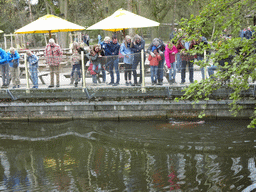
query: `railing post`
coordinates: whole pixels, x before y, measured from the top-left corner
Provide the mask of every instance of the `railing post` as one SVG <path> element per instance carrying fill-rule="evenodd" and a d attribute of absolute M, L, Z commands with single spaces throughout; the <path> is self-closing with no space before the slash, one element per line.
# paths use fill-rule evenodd
<path fill-rule="evenodd" d="M 85 88 L 86 88 L 85 76 L 85 72 L 84 57 L 84 51 L 81 51 L 81 56 L 82 70 L 82 79 L 83 77 L 82 82 L 82 87 L 83 93 Z"/>
<path fill-rule="evenodd" d="M 30 93 L 29 79 L 29 75 L 27 63 L 27 53 L 25 53 L 24 57 L 25 71 L 27 85 L 26 88 L 26 93 Z"/>
<path fill-rule="evenodd" d="M 141 53 L 141 59 L 142 73 L 142 82 L 141 89 L 142 93 L 146 93 L 145 84 L 145 73 L 144 68 L 145 70 L 144 63 L 144 51 L 142 48 Z"/>
<path fill-rule="evenodd" d="M 204 79 L 203 79 L 204 81 L 207 77 L 207 67 L 204 67 L 204 72 L 205 76 L 204 74 Z M 203 60 L 205 64 L 207 59 L 206 56 L 206 50 L 204 50 L 204 59 Z"/>

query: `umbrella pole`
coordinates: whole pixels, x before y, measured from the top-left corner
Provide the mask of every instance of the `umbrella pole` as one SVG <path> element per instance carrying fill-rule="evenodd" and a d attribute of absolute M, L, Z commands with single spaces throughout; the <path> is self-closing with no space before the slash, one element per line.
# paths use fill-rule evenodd
<path fill-rule="evenodd" d="M 142 93 L 146 93 L 145 84 L 145 78 L 144 63 L 144 51 L 142 48 L 141 53 L 141 59 L 142 73 L 142 82 L 141 89 Z"/>
<path fill-rule="evenodd" d="M 51 31 L 49 31 L 49 39 L 51 39 Z"/>
<path fill-rule="evenodd" d="M 85 76 L 85 72 L 84 57 L 84 51 L 81 51 L 81 59 L 82 63 L 81 61 L 82 65 L 82 79 L 83 77 L 82 82 L 82 91 L 84 92 L 85 87 L 86 89 Z"/>
<path fill-rule="evenodd" d="M 123 29 L 123 35 L 125 39 L 125 29 Z"/>

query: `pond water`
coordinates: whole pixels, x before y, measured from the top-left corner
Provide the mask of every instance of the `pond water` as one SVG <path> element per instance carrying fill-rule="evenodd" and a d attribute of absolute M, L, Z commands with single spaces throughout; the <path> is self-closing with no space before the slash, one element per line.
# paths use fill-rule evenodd
<path fill-rule="evenodd" d="M 207 121 L 203 124 L 172 124 L 179 120 L 172 120 L 167 122 L 153 121 L 126 121 L 122 122 L 104 121 L 73 121 L 48 123 L 36 122 L 0 122 L 0 191 L 130 191 L 201 191 L 206 192 L 225 191 L 252 191 L 256 184 L 256 169 L 255 165 L 256 157 L 256 139 L 255 135 L 256 129 L 246 129 L 249 121 L 237 120 L 229 120 Z"/>

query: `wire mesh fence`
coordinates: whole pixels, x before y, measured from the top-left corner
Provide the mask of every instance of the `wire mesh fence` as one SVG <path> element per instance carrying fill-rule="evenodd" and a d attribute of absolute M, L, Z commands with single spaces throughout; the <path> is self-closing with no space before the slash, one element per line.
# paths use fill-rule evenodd
<path fill-rule="evenodd" d="M 97 87 L 102 85 L 107 86 L 111 81 L 111 76 L 114 76 L 114 81 L 119 81 L 120 86 L 129 86 L 134 83 L 134 79 L 136 78 L 139 86 L 142 82 L 142 75 L 144 75 L 145 86 L 146 85 L 152 86 L 152 69 L 150 63 L 148 59 L 148 55 L 149 54 L 145 53 L 143 59 L 140 53 L 132 54 L 125 56 L 130 58 L 130 63 L 124 63 L 124 58 L 121 54 L 113 56 L 103 56 L 99 58 L 99 62 L 95 65 L 89 60 L 84 61 L 85 78 L 85 82 L 87 86 L 91 86 L 96 84 L 93 84 L 93 77 L 95 76 L 97 80 Z M 79 80 L 79 84 L 83 83 L 82 82 L 82 68 L 81 61 L 78 65 L 78 67 L 74 67 L 75 65 L 72 61 L 72 53 L 67 51 L 62 54 L 64 55 L 57 57 L 51 57 L 45 58 L 42 50 L 38 50 L 33 53 L 38 56 L 39 60 L 38 65 L 38 74 L 40 82 L 39 83 L 39 87 L 45 88 L 49 84 L 51 73 L 57 74 L 59 77 L 59 85 L 66 87 L 72 87 L 74 82 L 74 69 L 78 74 Z M 169 85 L 170 79 L 175 79 L 175 83 L 178 85 L 181 81 L 181 63 L 176 62 L 173 64 L 171 69 L 168 69 L 166 65 L 164 55 L 162 55 L 162 61 L 160 61 L 160 65 L 155 68 L 157 68 L 156 79 L 162 79 L 164 84 Z M 193 67 L 193 78 L 199 81 L 203 78 L 203 73 L 201 68 L 194 64 Z M 24 53 L 19 53 L 21 54 L 20 65 L 19 67 L 21 72 L 20 76 L 21 80 L 25 78 L 25 68 Z M 52 63 L 53 60 L 57 61 L 56 67 L 52 68 L 49 64 L 49 60 Z M 189 83 L 189 70 L 187 69 L 185 73 L 186 77 L 185 78 L 187 83 Z M 125 84 L 127 80 L 129 84 Z M 171 71 L 171 78 L 169 76 Z"/>
<path fill-rule="evenodd" d="M 195 63 L 188 64 L 183 62 L 178 59 L 178 53 L 176 56 L 176 60 L 169 69 L 167 68 L 164 55 L 161 55 L 162 60 L 160 61 L 158 66 L 156 66 L 155 71 L 148 60 L 149 54 L 147 53 L 135 53 L 124 56 L 120 54 L 112 56 L 103 56 L 98 58 L 97 65 L 87 57 L 88 53 L 85 52 L 83 58 L 79 53 L 79 63 L 72 62 L 73 53 L 68 49 L 63 49 L 63 55 L 56 57 L 45 57 L 44 53 L 44 49 L 36 49 L 31 51 L 39 58 L 37 67 L 39 88 L 48 88 L 49 85 L 53 85 L 53 87 L 70 88 L 76 87 L 80 88 L 91 87 L 107 87 L 109 88 L 118 82 L 117 86 L 126 88 L 133 86 L 139 87 L 156 86 L 179 86 L 183 84 L 189 84 L 195 81 L 199 82 L 203 79 L 207 78 L 217 70 L 217 66 L 200 67 Z M 19 75 L 21 84 L 20 83 L 20 88 L 25 88 L 30 89 L 33 85 L 29 68 L 31 68 L 27 62 L 27 67 L 28 73 L 26 73 L 25 51 L 20 51 L 20 63 L 19 67 L 20 73 Z M 9 82 L 9 88 L 12 88 L 13 82 Z M 208 60 L 203 58 L 201 58 L 203 63 Z M 55 63 L 54 67 L 48 64 L 50 63 Z M 125 62 L 127 57 L 130 62 Z M 1 82 L 3 85 L 3 75 L 2 77 Z M 4 70 L 2 68 L 2 76 Z M 198 57 L 195 61 L 199 59 Z"/>

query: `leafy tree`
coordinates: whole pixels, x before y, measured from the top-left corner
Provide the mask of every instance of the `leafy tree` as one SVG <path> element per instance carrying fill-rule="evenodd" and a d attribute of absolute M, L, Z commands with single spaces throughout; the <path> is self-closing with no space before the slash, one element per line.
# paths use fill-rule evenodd
<path fill-rule="evenodd" d="M 255 65 L 256 57 L 256 46 L 255 39 L 240 39 L 239 34 L 240 30 L 248 26 L 248 21 L 252 25 L 252 21 L 246 20 L 245 16 L 247 15 L 256 9 L 256 2 L 251 0 L 209 0 L 207 5 L 202 10 L 198 16 L 191 15 L 190 19 L 184 19 L 181 23 L 185 32 L 186 32 L 190 35 L 189 40 L 194 39 L 198 39 L 198 37 L 204 35 L 211 36 L 213 41 L 211 45 L 205 46 L 198 46 L 198 49 L 190 51 L 194 54 L 203 53 L 204 50 L 209 49 L 214 50 L 215 53 L 209 56 L 209 61 L 205 63 L 201 63 L 197 62 L 197 64 L 206 67 L 210 66 L 210 60 L 218 68 L 216 72 L 212 77 L 200 82 L 195 82 L 185 89 L 185 95 L 180 99 L 189 99 L 197 102 L 200 100 L 209 100 L 211 97 L 213 92 L 224 86 L 228 89 L 232 89 L 233 93 L 228 98 L 233 101 L 230 106 L 235 117 L 242 108 L 238 103 L 239 101 L 243 99 L 243 91 L 249 90 L 249 81 L 256 81 L 256 75 Z M 256 123 L 256 107 L 255 112 L 252 118 L 251 124 L 247 127 L 255 127 Z M 225 30 L 227 30 L 231 37 L 224 41 Z M 224 61 L 224 66 L 219 65 L 221 60 Z M 256 26 L 251 26 L 252 30 L 256 30 Z M 198 1 L 196 0 L 191 0 L 192 4 Z"/>

